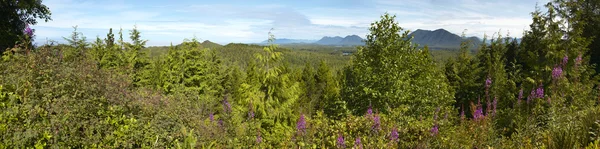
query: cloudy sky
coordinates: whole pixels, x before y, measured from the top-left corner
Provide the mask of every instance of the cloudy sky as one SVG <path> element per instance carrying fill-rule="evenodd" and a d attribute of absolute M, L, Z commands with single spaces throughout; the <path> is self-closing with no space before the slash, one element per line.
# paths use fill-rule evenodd
<path fill-rule="evenodd" d="M 62 37 L 69 36 L 75 25 L 90 40 L 98 36 L 104 38 L 110 27 L 117 31 L 121 28 L 128 33 L 135 24 L 142 33 L 142 38 L 149 40 L 148 45 L 167 45 L 181 43 L 183 39 L 196 37 L 201 40 L 209 40 L 223 44 L 232 42 L 241 43 L 256 43 L 267 39 L 269 30 L 273 27 L 276 38 L 308 39 L 317 40 L 324 36 L 344 36 L 353 34 L 365 37 L 371 23 L 378 20 L 380 15 L 386 12 L 394 14 L 401 27 L 410 30 L 423 29 L 432 30 L 443 28 L 458 35 L 465 30 L 467 35 L 481 37 L 485 34 L 490 35 L 499 31 L 504 35 L 510 32 L 510 36 L 521 36 L 531 22 L 530 12 L 535 10 L 536 3 L 544 4 L 549 0 L 389 0 L 375 0 L 371 1 L 363 0 L 257 0 L 253 1 L 247 0 L 187 0 L 183 1 L 169 0 L 45 0 L 42 2 L 49 7 L 52 12 L 52 21 L 46 22 L 42 21 L 33 27 L 36 31 L 37 41 L 42 44 L 48 39 L 63 42 Z"/>

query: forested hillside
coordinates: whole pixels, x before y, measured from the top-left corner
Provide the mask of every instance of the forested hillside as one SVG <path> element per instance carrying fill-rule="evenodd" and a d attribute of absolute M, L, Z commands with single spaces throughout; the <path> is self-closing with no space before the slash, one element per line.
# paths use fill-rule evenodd
<path fill-rule="evenodd" d="M 147 47 L 143 32 L 134 27 L 130 30 L 108 31 L 105 37 L 87 38 L 75 29 L 66 39 L 67 43 L 33 46 L 35 31 L 18 23 L 11 27 L 22 30 L 15 42 L 3 51 L 0 61 L 0 148 L 554 148 L 600 148 L 600 90 L 596 63 L 593 56 L 600 51 L 595 45 L 598 39 L 586 32 L 597 31 L 599 23 L 588 18 L 600 18 L 598 2 L 557 0 L 548 4 L 532 13 L 532 23 L 520 42 L 499 35 L 487 38 L 475 47 L 464 37 L 459 50 L 445 52 L 458 54 L 447 59 L 447 53 L 434 54 L 428 49 L 412 42 L 408 31 L 398 25 L 396 16 L 386 13 L 370 25 L 364 46 L 350 47 L 339 47 L 312 45 L 292 45 L 284 47 L 274 44 L 275 36 L 269 31 L 268 45 L 231 44 L 223 45 L 191 38 L 179 44 L 163 47 Z M 48 9 L 39 1 L 8 1 L 16 10 Z M 25 15 L 31 17 L 47 18 L 50 12 L 38 11 L 47 15 Z"/>

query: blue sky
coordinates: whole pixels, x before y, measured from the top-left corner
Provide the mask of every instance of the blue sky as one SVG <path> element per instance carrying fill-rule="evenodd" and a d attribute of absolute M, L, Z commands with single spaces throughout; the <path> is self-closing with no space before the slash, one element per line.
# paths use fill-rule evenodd
<path fill-rule="evenodd" d="M 120 27 L 127 33 L 135 24 L 142 33 L 142 38 L 147 39 L 150 46 L 175 44 L 181 43 L 183 39 L 196 37 L 201 40 L 208 40 L 223 44 L 232 42 L 239 43 L 256 43 L 267 39 L 269 30 L 273 27 L 276 38 L 308 39 L 317 40 L 324 36 L 335 36 L 358 35 L 365 38 L 371 23 L 378 20 L 380 15 L 386 12 L 397 15 L 396 19 L 403 28 L 413 31 L 417 29 L 425 29 L 432 30 L 443 28 L 460 35 L 466 28 L 466 35 L 481 37 L 485 34 L 490 35 L 500 31 L 500 34 L 520 37 L 531 22 L 530 12 L 534 11 L 537 2 L 541 6 L 549 0 L 383 0 L 299 0 L 295 1 L 283 0 L 274 1 L 262 0 L 251 1 L 247 0 L 186 0 L 182 1 L 170 0 L 45 0 L 42 2 L 49 7 L 52 13 L 52 21 L 48 22 L 41 21 L 35 26 L 38 43 L 45 43 L 47 39 L 63 42 L 62 37 L 69 36 L 75 25 L 89 40 L 93 40 L 97 36 L 104 38 L 110 27 L 116 33 Z"/>

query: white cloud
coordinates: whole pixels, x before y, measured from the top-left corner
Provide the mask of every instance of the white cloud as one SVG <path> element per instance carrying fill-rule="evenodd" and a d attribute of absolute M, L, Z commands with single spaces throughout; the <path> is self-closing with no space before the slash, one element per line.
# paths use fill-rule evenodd
<path fill-rule="evenodd" d="M 40 28 L 37 32 L 39 38 L 67 36 L 71 33 L 65 31 L 76 25 L 86 36 L 105 35 L 109 27 L 116 29 L 122 27 L 126 32 L 136 24 L 143 36 L 148 38 L 150 44 L 176 43 L 180 42 L 185 38 L 196 36 L 202 39 L 223 43 L 234 42 L 260 42 L 266 39 L 268 30 L 275 27 L 275 35 L 279 38 L 318 39 L 324 36 L 343 36 L 355 34 L 363 37 L 367 34 L 370 23 L 379 20 L 379 16 L 385 12 L 397 15 L 397 20 L 402 27 L 409 30 L 424 29 L 433 30 L 443 28 L 457 34 L 461 33 L 464 29 L 468 29 L 467 35 L 482 37 L 484 33 L 489 35 L 501 29 L 503 32 L 509 30 L 513 36 L 521 36 L 523 30 L 527 29 L 531 21 L 529 14 L 534 8 L 536 1 L 519 1 L 513 0 L 503 1 L 461 0 L 378 0 L 372 2 L 352 2 L 370 5 L 362 7 L 304 7 L 288 5 L 284 2 L 273 4 L 242 4 L 217 2 L 188 5 L 167 2 L 163 5 L 138 6 L 129 1 L 119 0 L 97 1 L 48 0 L 43 2 L 51 8 L 53 21 L 45 23 L 41 22 L 33 28 Z M 548 2 L 544 0 L 540 4 Z"/>

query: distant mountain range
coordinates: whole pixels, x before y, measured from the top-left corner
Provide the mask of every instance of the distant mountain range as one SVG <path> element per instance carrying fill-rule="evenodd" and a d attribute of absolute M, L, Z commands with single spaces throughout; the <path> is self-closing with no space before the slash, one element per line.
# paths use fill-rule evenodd
<path fill-rule="evenodd" d="M 460 45 L 463 40 L 463 38 L 446 30 L 442 29 L 438 29 L 433 31 L 427 30 L 417 29 L 417 30 L 409 34 L 409 37 L 413 37 L 412 42 L 420 45 L 421 47 L 426 45 L 430 48 L 435 49 L 456 49 L 460 48 Z M 483 42 L 477 37 L 467 37 L 466 40 L 470 41 L 472 47 L 475 47 L 481 44 Z"/>
<path fill-rule="evenodd" d="M 351 46 L 364 45 L 364 41 L 363 40 L 360 36 L 354 35 L 350 35 L 343 38 L 339 36 L 331 37 L 326 36 L 322 38 L 319 40 L 313 40 L 293 39 L 289 39 L 285 38 L 277 39 L 273 42 L 276 44 L 315 44 L 322 45 L 343 46 Z M 261 44 L 268 44 L 268 40 L 266 40 L 260 43 Z"/>
<path fill-rule="evenodd" d="M 281 38 L 279 39 L 275 39 L 274 43 L 277 44 L 310 44 L 316 42 L 316 40 L 297 39 L 289 39 L 285 38 Z M 260 43 L 261 44 L 268 44 L 268 40 L 266 40 Z"/>
<path fill-rule="evenodd" d="M 482 44 L 482 39 L 475 37 L 466 37 L 464 38 L 458 35 L 452 33 L 444 29 L 430 30 L 426 30 L 418 29 L 410 33 L 408 37 L 413 37 L 412 42 L 418 44 L 422 47 L 427 46 L 431 49 L 459 49 L 462 41 L 466 40 L 470 41 L 471 47 L 475 48 Z M 364 39 L 359 36 L 355 35 L 350 35 L 345 37 L 336 36 L 332 37 L 327 36 L 323 37 L 319 40 L 310 40 L 288 39 L 284 38 L 280 39 L 276 39 L 274 43 L 279 44 L 314 44 L 321 45 L 344 46 L 357 46 L 365 44 Z M 268 44 L 267 40 L 259 44 Z M 521 41 L 518 38 L 517 41 Z"/>

